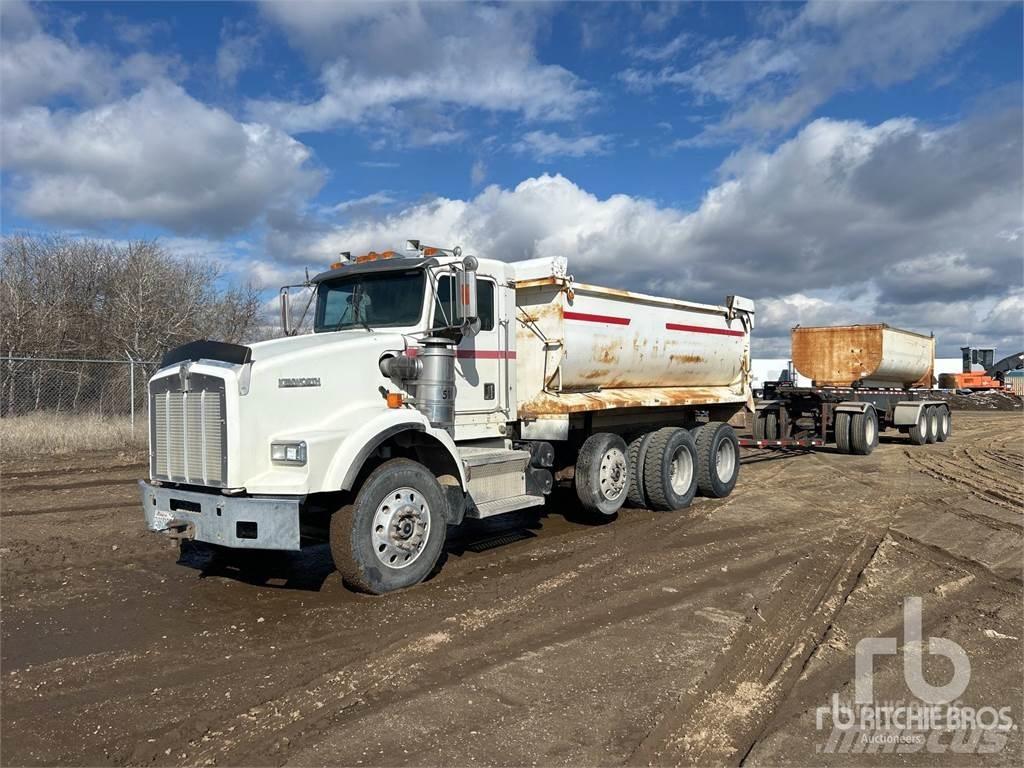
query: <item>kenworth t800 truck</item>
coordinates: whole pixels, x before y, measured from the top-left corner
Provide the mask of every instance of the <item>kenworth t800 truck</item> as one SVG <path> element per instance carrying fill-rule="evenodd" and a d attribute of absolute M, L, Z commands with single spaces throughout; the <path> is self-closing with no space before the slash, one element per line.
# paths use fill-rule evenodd
<path fill-rule="evenodd" d="M 584 508 L 608 516 L 625 504 L 669 511 L 688 506 L 696 493 L 722 498 L 733 490 L 739 471 L 738 440 L 728 421 L 752 412 L 749 359 L 754 305 L 733 295 L 720 307 L 576 283 L 562 258 L 507 263 L 408 241 L 405 252 L 371 253 L 336 264 L 310 280 L 313 333 L 293 336 L 290 293 L 282 288 L 283 337 L 246 346 L 201 340 L 171 350 L 149 383 L 150 480 L 140 484 L 147 525 L 165 535 L 230 548 L 295 550 L 328 538 L 336 565 L 350 587 L 378 594 L 418 583 L 435 569 L 449 526 L 542 504 L 556 481 L 572 483 Z"/>

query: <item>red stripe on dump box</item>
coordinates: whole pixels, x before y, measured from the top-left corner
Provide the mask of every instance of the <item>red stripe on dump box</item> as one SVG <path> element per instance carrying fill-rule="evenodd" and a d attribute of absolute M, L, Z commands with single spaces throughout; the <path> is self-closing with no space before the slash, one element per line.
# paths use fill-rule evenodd
<path fill-rule="evenodd" d="M 740 331 L 725 329 L 720 329 L 698 326 L 685 325 L 672 323 L 666 323 L 666 329 L 670 330 L 728 336 L 739 337 L 744 336 L 744 332 Z"/>
<path fill-rule="evenodd" d="M 629 325 L 632 319 L 628 318 L 567 311 L 564 314 L 564 319 L 620 325 Z"/>
<path fill-rule="evenodd" d="M 459 359 L 496 359 L 500 360 L 507 359 L 513 360 L 516 359 L 516 351 L 488 350 L 456 349 L 456 357 Z M 410 347 L 405 350 L 405 355 L 411 357 L 416 357 L 419 351 L 419 347 Z"/>
<path fill-rule="evenodd" d="M 500 360 L 507 359 L 516 359 L 516 351 L 487 350 L 457 349 L 456 355 L 458 359 L 496 359 Z"/>

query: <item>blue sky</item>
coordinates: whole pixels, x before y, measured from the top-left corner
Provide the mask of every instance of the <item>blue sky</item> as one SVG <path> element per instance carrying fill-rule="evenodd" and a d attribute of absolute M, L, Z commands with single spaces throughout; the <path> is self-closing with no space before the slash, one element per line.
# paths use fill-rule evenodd
<path fill-rule="evenodd" d="M 126 3 L 2 3 L 2 231 L 59 231 L 106 238 L 160 237 L 171 249 L 220 261 L 229 279 L 253 279 L 270 288 L 329 262 L 336 251 L 392 247 L 408 236 L 475 249 L 481 255 L 513 260 L 541 255 L 567 255 L 578 279 L 716 302 L 729 292 L 758 300 L 761 354 L 783 354 L 792 324 L 883 321 L 937 334 L 945 354 L 966 341 L 1023 347 L 1021 137 L 1022 5 L 989 3 L 640 4 Z"/>

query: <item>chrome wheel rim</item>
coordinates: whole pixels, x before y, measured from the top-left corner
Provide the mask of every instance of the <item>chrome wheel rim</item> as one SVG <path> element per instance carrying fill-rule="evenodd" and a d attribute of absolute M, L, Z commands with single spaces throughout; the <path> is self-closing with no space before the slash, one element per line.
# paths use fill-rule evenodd
<path fill-rule="evenodd" d="M 625 490 L 628 476 L 628 466 L 625 454 L 619 448 L 611 448 L 602 457 L 599 478 L 600 490 L 603 498 L 607 500 L 614 500 L 621 496 Z"/>
<path fill-rule="evenodd" d="M 677 495 L 684 496 L 689 491 L 693 477 L 693 459 L 691 453 L 686 448 L 681 446 L 676 450 L 671 463 L 670 481 L 673 492 Z"/>
<path fill-rule="evenodd" d="M 719 444 L 716 454 L 716 472 L 719 478 L 723 482 L 729 482 L 734 474 L 736 465 L 736 452 L 735 447 L 730 440 L 724 440 Z"/>
<path fill-rule="evenodd" d="M 874 419 L 867 417 L 865 419 L 865 434 L 866 442 L 870 445 L 874 443 L 876 435 L 876 425 Z"/>
<path fill-rule="evenodd" d="M 390 492 L 378 506 L 373 519 L 372 542 L 375 555 L 382 564 L 390 568 L 400 569 L 413 564 L 422 553 L 430 534 L 430 508 L 425 498 L 416 488 L 402 487 Z"/>

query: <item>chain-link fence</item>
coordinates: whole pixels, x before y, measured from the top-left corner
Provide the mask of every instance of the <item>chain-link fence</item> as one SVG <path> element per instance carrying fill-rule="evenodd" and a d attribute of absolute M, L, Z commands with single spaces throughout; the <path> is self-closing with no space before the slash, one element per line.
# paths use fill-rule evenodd
<path fill-rule="evenodd" d="M 146 388 L 147 380 L 158 367 L 158 361 L 144 361 L 127 358 L 121 360 L 7 356 L 0 359 L 0 417 L 11 418 L 37 414 L 89 415 L 101 418 L 128 418 L 133 428 L 137 425 L 144 430 L 147 404 Z"/>

